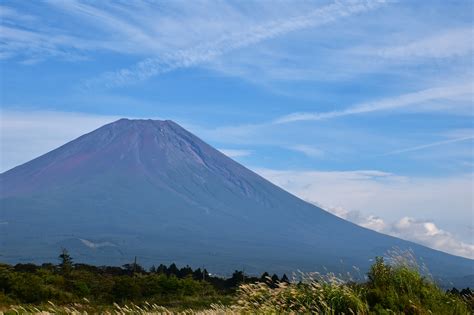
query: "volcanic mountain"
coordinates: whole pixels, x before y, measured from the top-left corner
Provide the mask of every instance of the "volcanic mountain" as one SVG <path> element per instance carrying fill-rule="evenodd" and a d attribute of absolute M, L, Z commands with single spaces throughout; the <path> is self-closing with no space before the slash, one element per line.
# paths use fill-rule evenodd
<path fill-rule="evenodd" d="M 204 266 L 211 272 L 222 273 L 244 268 L 247 273 L 307 271 L 350 271 L 354 265 L 365 271 L 374 257 L 382 255 L 394 247 L 413 250 L 416 256 L 426 264 L 434 276 L 444 281 L 461 281 L 462 277 L 474 274 L 472 260 L 454 256 L 366 229 L 339 218 L 284 191 L 216 150 L 172 121 L 121 119 L 80 137 L 38 158 L 0 174 L 0 262 L 54 262 L 61 247 L 66 247 L 77 261 L 99 264 L 123 264 L 129 262 L 136 256 L 142 265 L 176 262 L 181 265 Z"/>

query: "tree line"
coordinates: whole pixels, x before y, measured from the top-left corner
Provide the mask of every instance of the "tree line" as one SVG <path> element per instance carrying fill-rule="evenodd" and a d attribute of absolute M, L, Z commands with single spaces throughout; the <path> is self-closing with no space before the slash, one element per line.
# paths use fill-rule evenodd
<path fill-rule="evenodd" d="M 14 265 L 0 264 L 0 304 L 43 303 L 49 301 L 61 304 L 81 301 L 85 298 L 89 301 L 100 304 L 122 303 L 147 301 L 163 305 L 173 305 L 177 304 L 193 306 L 197 303 L 202 305 L 228 301 L 242 283 L 251 283 L 264 282 L 271 286 L 275 286 L 281 282 L 290 282 L 285 274 L 280 278 L 277 274 L 270 275 L 265 272 L 260 277 L 248 276 L 242 271 L 237 270 L 228 278 L 211 275 L 206 269 L 194 269 L 189 266 L 179 268 L 174 262 L 167 266 L 163 264 L 146 269 L 136 262 L 126 264 L 120 267 L 116 266 L 97 266 L 75 262 L 66 249 L 59 254 L 59 264 L 46 263 L 39 265 L 28 263 L 21 263 Z"/>

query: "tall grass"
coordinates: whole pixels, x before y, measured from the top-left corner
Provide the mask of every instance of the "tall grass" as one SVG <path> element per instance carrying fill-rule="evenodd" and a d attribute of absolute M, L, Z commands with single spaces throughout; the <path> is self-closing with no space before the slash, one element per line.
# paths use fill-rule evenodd
<path fill-rule="evenodd" d="M 337 277 L 331 275 L 328 277 L 316 277 L 312 276 L 300 282 L 295 284 L 280 283 L 276 288 L 270 287 L 267 283 L 246 284 L 239 287 L 237 304 L 240 310 L 244 312 L 257 313 L 287 313 L 291 312 L 319 314 L 368 314 L 369 310 L 362 293 L 357 286 L 351 286 L 340 281 Z"/>
<path fill-rule="evenodd" d="M 368 273 L 368 280 L 364 283 L 352 283 L 344 282 L 332 274 L 321 276 L 317 274 L 308 277 L 304 277 L 296 283 L 287 284 L 281 282 L 275 289 L 264 283 L 242 285 L 238 292 L 237 304 L 240 311 L 254 313 L 302 313 L 325 314 L 446 314 L 456 315 L 474 314 L 473 310 L 469 308 L 468 303 L 459 296 L 445 292 L 434 283 L 426 267 L 418 264 L 412 252 L 394 251 L 388 254 L 387 262 L 382 258 L 377 258 Z"/>

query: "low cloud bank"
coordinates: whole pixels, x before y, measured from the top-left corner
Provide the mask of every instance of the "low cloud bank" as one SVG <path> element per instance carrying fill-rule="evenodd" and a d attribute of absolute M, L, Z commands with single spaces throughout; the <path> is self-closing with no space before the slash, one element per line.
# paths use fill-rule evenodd
<path fill-rule="evenodd" d="M 421 244 L 431 248 L 436 249 L 453 254 L 474 259 L 474 244 L 469 244 L 458 239 L 450 233 L 438 227 L 434 221 L 418 219 L 406 216 L 394 222 L 387 222 L 383 219 L 374 215 L 363 216 L 357 211 L 347 211 L 341 208 L 328 208 L 318 205 L 324 209 L 342 218 L 369 229 Z"/>
<path fill-rule="evenodd" d="M 474 253 L 472 203 L 472 190 L 473 174 L 468 174 L 456 177 L 436 178 L 409 178 L 379 171 L 369 170 L 334 172 L 330 171 L 300 171 L 286 170 L 256 169 L 256 172 L 286 190 L 342 218 L 369 229 L 418 243 L 428 247 L 456 255 L 474 259 Z M 459 222 L 459 230 L 466 228 L 467 240 L 463 240 L 457 235 L 439 227 L 435 222 L 449 220 Z"/>

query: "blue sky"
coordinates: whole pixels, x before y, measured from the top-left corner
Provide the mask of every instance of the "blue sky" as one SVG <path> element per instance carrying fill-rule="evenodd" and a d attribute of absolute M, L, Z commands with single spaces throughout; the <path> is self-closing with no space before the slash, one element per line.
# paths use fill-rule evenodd
<path fill-rule="evenodd" d="M 5 171 L 105 123 L 121 117 L 161 118 L 174 120 L 238 161 L 286 189 L 343 217 L 370 228 L 463 256 L 474 257 L 473 106 L 473 2 L 465 1 L 215 1 L 76 1 L 0 1 L 1 139 L 1 170 Z"/>

